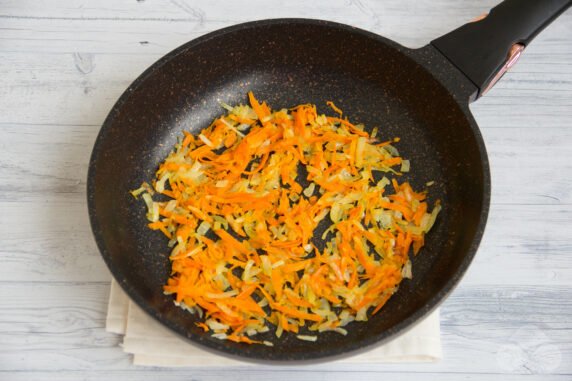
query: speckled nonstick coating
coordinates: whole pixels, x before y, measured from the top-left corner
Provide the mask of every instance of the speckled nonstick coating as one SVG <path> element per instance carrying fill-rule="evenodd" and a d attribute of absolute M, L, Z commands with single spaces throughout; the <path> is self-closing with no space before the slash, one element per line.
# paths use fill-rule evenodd
<path fill-rule="evenodd" d="M 468 99 L 477 89 L 431 46 L 416 50 L 408 49 L 372 33 L 332 22 L 298 19 L 279 19 L 246 23 L 214 32 L 192 41 L 171 52 L 148 69 L 129 87 L 114 106 L 101 129 L 91 157 L 88 178 L 88 205 L 92 228 L 101 254 L 119 284 L 138 305 L 164 325 L 203 348 L 248 361 L 294 363 L 335 359 L 369 349 L 401 334 L 432 311 L 457 284 L 473 258 L 483 233 L 489 205 L 490 187 L 489 166 L 481 135 L 468 107 Z M 420 254 L 413 259 L 413 280 L 406 280 L 381 311 L 367 322 L 350 323 L 347 337 L 334 333 L 322 333 L 317 342 L 300 341 L 288 333 L 277 341 L 272 331 L 260 337 L 274 341 L 274 347 L 240 344 L 212 338 L 195 325 L 196 317 L 174 306 L 172 296 L 163 295 L 162 288 L 168 277 L 170 268 L 165 237 L 147 228 L 144 203 L 133 198 L 128 192 L 151 178 L 184 129 L 198 132 L 224 111 L 217 102 L 223 101 L 229 104 L 246 103 L 249 89 L 276 109 L 303 103 L 316 103 L 320 112 L 330 112 L 324 102 L 333 100 L 352 121 L 364 123 L 369 130 L 377 125 L 383 138 L 401 137 L 397 146 L 402 156 L 411 160 L 411 173 L 404 176 L 417 189 L 422 189 L 428 181 L 436 181 L 430 189 L 430 203 L 440 198 L 444 207 Z"/>

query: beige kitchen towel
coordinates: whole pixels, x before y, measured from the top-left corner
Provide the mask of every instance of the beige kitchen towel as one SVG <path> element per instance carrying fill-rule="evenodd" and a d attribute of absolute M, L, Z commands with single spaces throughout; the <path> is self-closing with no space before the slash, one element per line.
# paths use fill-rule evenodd
<path fill-rule="evenodd" d="M 133 354 L 133 361 L 135 365 L 174 367 L 248 365 L 242 362 L 230 359 L 205 351 L 198 347 L 190 344 L 149 316 L 131 301 L 116 282 L 112 281 L 106 325 L 107 331 L 124 335 L 122 348 L 125 352 Z M 336 361 L 355 364 L 364 363 L 411 362 L 435 362 L 442 358 L 440 335 L 439 313 L 438 309 L 406 333 L 388 343 L 362 354 Z"/>

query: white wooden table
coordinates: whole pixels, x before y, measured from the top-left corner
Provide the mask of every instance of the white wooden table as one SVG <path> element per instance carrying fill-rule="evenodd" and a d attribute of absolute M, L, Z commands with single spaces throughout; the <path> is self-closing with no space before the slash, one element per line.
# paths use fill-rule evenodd
<path fill-rule="evenodd" d="M 493 187 L 491 211 L 487 230 L 475 261 L 462 283 L 441 308 L 445 360 L 435 364 L 372 364 L 365 366 L 324 365 L 300 367 L 253 367 L 243 371 L 214 369 L 183 370 L 134 367 L 118 346 L 119 338 L 103 330 L 111 276 L 98 253 L 88 223 L 85 192 L 88 161 L 95 137 L 108 111 L 125 88 L 150 64 L 182 43 L 213 30 L 244 21 L 280 17 L 311 17 L 347 23 L 384 35 L 410 47 L 418 47 L 489 9 L 497 0 L 386 0 L 202 1 L 104 0 L 90 1 L 48 0 L 44 1 L 0 0 L 0 380 L 212 380 L 216 379 L 313 380 L 381 380 L 397 378 L 401 380 L 515 380 L 526 373 L 536 380 L 572 380 L 572 10 L 560 18 L 535 40 L 516 67 L 489 94 L 471 107 L 484 135 L 491 160 Z"/>

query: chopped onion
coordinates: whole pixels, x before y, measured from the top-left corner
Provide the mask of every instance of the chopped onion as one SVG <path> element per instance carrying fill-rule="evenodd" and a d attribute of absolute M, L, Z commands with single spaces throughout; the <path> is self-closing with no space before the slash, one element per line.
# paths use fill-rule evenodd
<path fill-rule="evenodd" d="M 313 342 L 317 341 L 317 336 L 303 335 L 297 335 L 296 337 L 300 340 Z"/>
<path fill-rule="evenodd" d="M 202 221 L 200 225 L 198 227 L 196 231 L 197 233 L 197 235 L 204 236 L 208 232 L 211 227 L 210 223 L 209 223 L 206 221 Z"/>
<path fill-rule="evenodd" d="M 402 275 L 403 277 L 408 279 L 412 279 L 412 269 L 411 262 L 412 261 L 408 260 L 407 261 L 403 267 L 402 270 Z"/>
<path fill-rule="evenodd" d="M 219 101 L 219 104 L 228 111 L 233 111 L 234 108 L 231 106 L 221 101 Z"/>
<path fill-rule="evenodd" d="M 307 197 L 309 198 L 310 197 L 313 195 L 315 188 L 315 183 L 312 182 L 308 187 L 304 189 L 303 194 Z"/>
<path fill-rule="evenodd" d="M 215 147 L 212 141 L 210 141 L 207 137 L 202 134 L 199 134 L 199 138 L 208 146 L 212 148 L 214 148 Z"/>

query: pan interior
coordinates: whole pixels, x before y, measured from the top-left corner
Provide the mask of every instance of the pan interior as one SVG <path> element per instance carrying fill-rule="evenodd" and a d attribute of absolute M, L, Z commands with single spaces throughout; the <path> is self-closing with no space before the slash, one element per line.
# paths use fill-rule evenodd
<path fill-rule="evenodd" d="M 459 277 L 473 253 L 483 201 L 484 172 L 478 139 L 467 116 L 446 89 L 399 47 L 379 37 L 349 28 L 325 23 L 300 22 L 255 24 L 212 35 L 177 50 L 145 73 L 126 93 L 112 111 L 98 138 L 90 169 L 90 214 L 95 235 L 103 255 L 114 275 L 135 301 L 165 324 L 179 333 L 210 348 L 253 359 L 276 360 L 303 360 L 341 354 L 385 340 L 428 312 Z M 418 189 L 423 189 L 428 181 L 435 181 L 430 188 L 430 203 L 440 198 L 444 208 L 434 228 L 426 238 L 426 246 L 413 261 L 413 281 L 405 280 L 398 291 L 381 311 L 366 323 L 350 323 L 347 336 L 331 333 L 321 334 L 317 343 L 301 341 L 288 335 L 277 341 L 271 334 L 264 338 L 276 342 L 274 347 L 238 344 L 210 338 L 194 325 L 195 317 L 174 306 L 171 296 L 162 295 L 162 286 L 168 277 L 170 268 L 165 240 L 161 234 L 147 229 L 144 203 L 133 198 L 128 192 L 152 178 L 160 161 L 164 159 L 184 129 L 197 133 L 224 111 L 218 101 L 230 104 L 246 103 L 246 93 L 251 90 L 275 109 L 306 103 L 318 104 L 318 111 L 331 113 L 324 102 L 331 100 L 353 121 L 365 124 L 368 129 L 378 127 L 381 138 L 401 137 L 397 146 L 402 156 L 411 160 L 411 173 L 402 177 Z"/>

